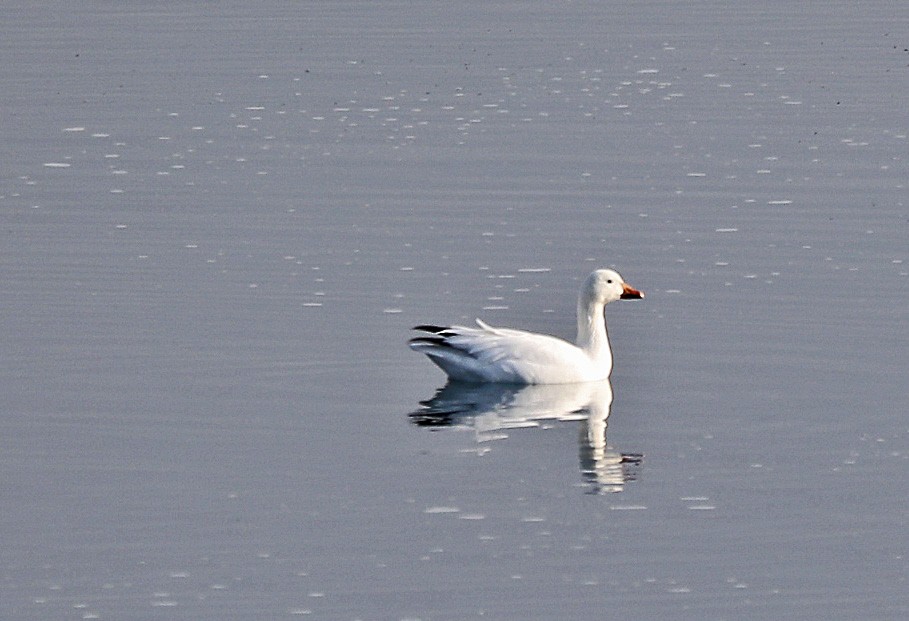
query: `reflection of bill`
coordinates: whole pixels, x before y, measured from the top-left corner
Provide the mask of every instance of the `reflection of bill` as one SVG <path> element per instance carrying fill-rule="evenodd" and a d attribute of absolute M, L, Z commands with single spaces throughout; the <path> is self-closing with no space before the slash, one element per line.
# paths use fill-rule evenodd
<path fill-rule="evenodd" d="M 583 421 L 579 435 L 579 459 L 581 472 L 584 479 L 589 484 L 588 493 L 593 494 L 623 492 L 625 483 L 637 480 L 643 458 L 642 453 L 623 453 L 608 445 L 606 435 L 607 422 L 606 418 L 595 417 L 591 415 Z"/>
<path fill-rule="evenodd" d="M 613 398 L 611 383 L 607 380 L 577 384 L 520 386 L 498 384 L 471 384 L 452 382 L 440 389 L 431 399 L 421 402 L 421 408 L 410 414 L 411 421 L 418 426 L 466 428 L 474 430 L 478 443 L 507 437 L 507 430 L 539 426 L 545 420 L 582 421 L 579 443 L 580 468 L 590 493 L 621 492 L 626 483 L 637 478 L 643 456 L 636 453 L 622 453 L 607 445 L 606 429 Z"/>

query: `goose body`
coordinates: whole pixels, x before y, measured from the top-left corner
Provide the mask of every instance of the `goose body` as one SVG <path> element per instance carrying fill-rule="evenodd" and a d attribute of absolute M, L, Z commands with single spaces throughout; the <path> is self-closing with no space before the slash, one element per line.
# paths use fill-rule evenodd
<path fill-rule="evenodd" d="M 644 294 L 628 285 L 616 271 L 608 269 L 593 271 L 585 281 L 578 299 L 577 316 L 578 332 L 576 345 L 552 336 L 513 329 L 491 327 L 478 319 L 477 327 L 420 325 L 414 328 L 430 335 L 411 339 L 408 344 L 413 350 L 424 353 L 454 381 L 477 383 L 540 384 L 558 384 L 596 381 L 608 379 L 613 366 L 604 313 L 605 305 L 618 299 L 641 299 Z"/>

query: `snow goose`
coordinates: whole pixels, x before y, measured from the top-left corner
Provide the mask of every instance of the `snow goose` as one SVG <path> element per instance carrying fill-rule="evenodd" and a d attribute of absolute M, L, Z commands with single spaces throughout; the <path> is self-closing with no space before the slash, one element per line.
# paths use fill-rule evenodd
<path fill-rule="evenodd" d="M 491 327 L 477 318 L 478 327 L 420 325 L 413 329 L 431 334 L 411 339 L 408 344 L 413 350 L 424 353 L 453 380 L 476 383 L 559 384 L 606 380 L 612 371 L 612 355 L 605 322 L 604 308 L 606 304 L 621 299 L 642 299 L 644 294 L 628 285 L 616 271 L 609 269 L 598 269 L 585 280 L 579 296 L 577 310 L 577 345 L 552 336 L 519 330 Z"/>

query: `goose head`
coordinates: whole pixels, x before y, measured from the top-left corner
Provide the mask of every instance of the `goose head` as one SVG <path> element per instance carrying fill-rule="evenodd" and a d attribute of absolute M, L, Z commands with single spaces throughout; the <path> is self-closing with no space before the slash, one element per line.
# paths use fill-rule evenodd
<path fill-rule="evenodd" d="M 598 269 L 590 274 L 585 283 L 582 290 L 582 297 L 586 303 L 598 303 L 604 305 L 620 299 L 641 299 L 645 295 L 640 291 L 635 289 L 626 283 L 618 272 L 610 269 Z"/>

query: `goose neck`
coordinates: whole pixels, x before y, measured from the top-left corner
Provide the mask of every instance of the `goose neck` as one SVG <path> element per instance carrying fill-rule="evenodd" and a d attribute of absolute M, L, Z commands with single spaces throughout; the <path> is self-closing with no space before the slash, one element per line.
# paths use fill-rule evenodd
<path fill-rule="evenodd" d="M 605 351 L 609 351 L 609 345 L 604 312 L 605 304 L 589 300 L 582 295 L 578 302 L 577 317 L 578 324 L 577 345 L 588 352 L 595 358 Z"/>

